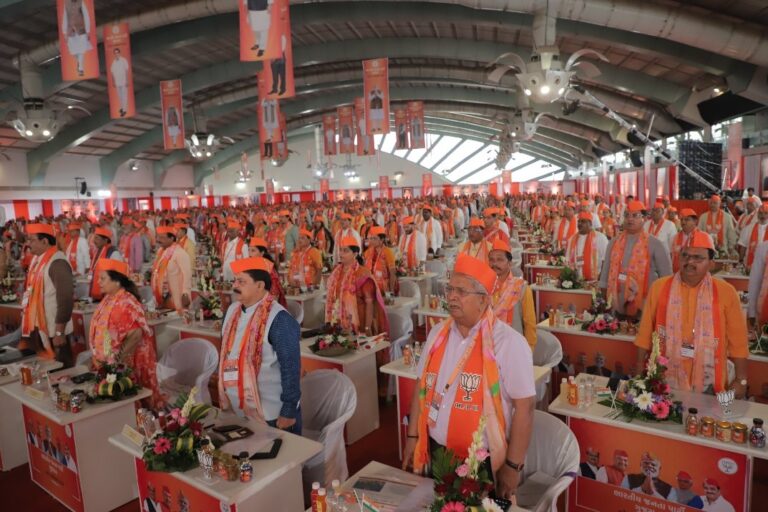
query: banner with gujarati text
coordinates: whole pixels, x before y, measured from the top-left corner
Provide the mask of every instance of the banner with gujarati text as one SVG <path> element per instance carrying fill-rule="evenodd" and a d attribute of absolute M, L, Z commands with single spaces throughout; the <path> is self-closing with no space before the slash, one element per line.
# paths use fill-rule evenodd
<path fill-rule="evenodd" d="M 388 58 L 380 58 L 363 61 L 365 118 L 366 122 L 366 133 L 370 135 L 390 133 L 389 113 L 389 97 L 388 64 Z"/>
<path fill-rule="evenodd" d="M 394 118 L 396 141 L 395 149 L 400 150 L 405 150 L 409 148 L 409 146 L 407 110 L 402 108 L 396 108 L 394 111 Z"/>
<path fill-rule="evenodd" d="M 288 8 L 289 0 L 239 0 L 240 61 L 268 61 L 280 58 L 282 51 L 290 45 L 290 25 Z"/>
<path fill-rule="evenodd" d="M 161 109 L 163 125 L 164 141 L 164 149 L 168 150 L 177 149 L 185 149 L 184 135 L 185 136 L 183 109 L 182 87 L 181 80 L 177 80 L 160 81 L 161 103 Z"/>
<path fill-rule="evenodd" d="M 62 81 L 75 81 L 99 78 L 99 67 L 97 29 L 93 0 L 57 0 L 57 8 Z"/>
<path fill-rule="evenodd" d="M 129 118 L 135 116 L 135 104 L 129 27 L 127 22 L 108 24 L 104 27 L 104 45 L 107 80 L 109 93 L 110 115 L 111 119 Z"/>
<path fill-rule="evenodd" d="M 409 101 L 407 104 L 409 140 L 410 144 L 410 149 L 418 149 L 427 147 L 426 146 L 424 112 L 424 105 L 422 101 Z"/>
<path fill-rule="evenodd" d="M 323 115 L 323 120 L 322 124 L 323 128 L 324 155 L 328 156 L 337 155 L 336 132 L 336 116 L 332 114 Z"/>
<path fill-rule="evenodd" d="M 432 173 L 423 173 L 422 176 L 422 196 L 431 196 L 433 192 L 432 183 Z"/>
<path fill-rule="evenodd" d="M 351 154 L 355 152 L 355 137 L 354 114 L 354 107 L 350 105 L 337 108 L 339 137 L 339 154 Z"/>
<path fill-rule="evenodd" d="M 354 105 L 356 121 L 357 151 L 357 155 L 360 156 L 375 155 L 375 145 L 373 135 L 368 135 L 365 113 L 365 103 L 364 98 L 360 97 L 355 98 Z"/>

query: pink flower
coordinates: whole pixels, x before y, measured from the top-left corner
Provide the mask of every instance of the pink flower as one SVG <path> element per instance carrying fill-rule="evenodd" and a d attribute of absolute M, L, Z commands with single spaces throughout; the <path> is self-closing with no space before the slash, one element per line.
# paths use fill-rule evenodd
<path fill-rule="evenodd" d="M 170 440 L 164 437 L 161 437 L 156 440 L 155 445 L 153 449 L 154 453 L 158 455 L 161 455 L 168 452 L 171 448 L 171 444 Z"/>
<path fill-rule="evenodd" d="M 663 401 L 652 404 L 651 411 L 656 418 L 662 420 L 667 418 L 669 414 L 669 405 L 666 401 Z"/>
<path fill-rule="evenodd" d="M 606 327 L 606 323 L 604 319 L 601 318 L 595 321 L 595 326 L 598 331 L 601 331 L 605 329 Z"/>
<path fill-rule="evenodd" d="M 467 464 L 460 464 L 455 471 L 458 476 L 462 478 L 466 477 L 469 473 L 469 468 Z"/>
<path fill-rule="evenodd" d="M 179 423 L 182 427 L 186 425 L 189 421 L 188 418 L 184 417 L 180 417 L 179 419 Z"/>
<path fill-rule="evenodd" d="M 659 355 L 658 357 L 657 355 L 657 364 L 664 366 L 667 366 L 668 362 L 669 364 L 669 360 L 667 357 Z"/>
<path fill-rule="evenodd" d="M 465 505 L 459 502 L 447 502 L 442 508 L 440 512 L 465 512 Z"/>
<path fill-rule="evenodd" d="M 489 453 L 487 449 L 481 448 L 475 452 L 475 455 L 478 460 L 481 461 L 485 460 L 489 455 Z"/>
<path fill-rule="evenodd" d="M 589 324 L 588 328 L 587 326 L 587 331 L 593 333 L 597 332 L 596 331 L 595 323 L 591 323 L 593 324 Z"/>
<path fill-rule="evenodd" d="M 179 408 L 175 408 L 171 410 L 170 413 L 171 418 L 178 420 L 178 419 L 180 416 L 181 411 Z"/>

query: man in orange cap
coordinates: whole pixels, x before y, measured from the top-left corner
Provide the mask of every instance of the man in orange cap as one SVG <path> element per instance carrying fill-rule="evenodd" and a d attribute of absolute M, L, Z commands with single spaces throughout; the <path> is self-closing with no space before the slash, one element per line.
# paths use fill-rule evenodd
<path fill-rule="evenodd" d="M 427 243 L 426 238 L 423 233 L 415 228 L 415 220 L 411 215 L 402 219 L 404 233 L 400 240 L 398 248 L 401 262 L 406 269 L 414 269 L 426 261 L 427 255 Z"/>
<path fill-rule="evenodd" d="M 592 208 L 592 204 L 588 199 L 584 199 L 579 202 L 579 210 L 576 216 L 578 221 L 581 213 L 587 213 L 591 216 L 592 220 L 592 225 L 593 229 L 597 230 L 601 230 L 602 226 L 600 216 L 597 212 L 593 212 Z"/>
<path fill-rule="evenodd" d="M 485 228 L 484 232 L 485 240 L 492 244 L 494 240 L 499 239 L 508 242 L 509 238 L 507 231 L 505 231 L 506 225 L 499 221 L 500 209 L 495 207 L 488 207 L 483 210 L 483 220 Z"/>
<path fill-rule="evenodd" d="M 671 388 L 700 392 L 717 392 L 733 388 L 738 399 L 745 397 L 747 382 L 747 332 L 739 296 L 734 286 L 709 274 L 714 265 L 715 251 L 711 236 L 698 230 L 693 235 L 691 243 L 680 251 L 681 270 L 673 275 L 657 279 L 650 288 L 635 343 L 638 349 L 638 368 L 644 368 L 648 354 L 652 347 L 652 334 L 657 333 L 660 337 L 662 354 L 668 358 L 666 376 Z M 736 380 L 730 385 L 727 378 L 727 361 L 730 357 L 736 370 Z"/>
<path fill-rule="evenodd" d="M 194 267 L 196 261 L 196 245 L 187 234 L 193 230 L 185 223 L 181 222 L 177 222 L 173 226 L 176 231 L 178 245 L 183 248 L 190 258 L 190 261 Z"/>
<path fill-rule="evenodd" d="M 293 317 L 282 307 L 270 292 L 272 284 L 271 280 L 272 262 L 262 257 L 251 257 L 233 261 L 230 269 L 235 276 L 233 291 L 235 300 L 228 309 L 223 323 L 218 378 L 219 399 L 223 410 L 231 409 L 239 416 L 301 435 L 300 382 L 301 369 L 300 356 L 300 327 Z"/>
<path fill-rule="evenodd" d="M 351 236 L 354 237 L 362 249 L 362 242 L 359 232 L 352 227 L 351 228 L 352 220 L 352 215 L 347 213 L 340 213 L 340 220 L 341 226 L 334 236 L 334 247 L 333 251 L 334 257 L 334 264 L 338 264 L 340 260 L 341 239 Z"/>
<path fill-rule="evenodd" d="M 462 459 L 466 456 L 481 417 L 488 418 L 484 434 L 490 454 L 490 470 L 495 471 L 496 496 L 509 499 L 516 491 L 531 436 L 536 392 L 534 383 L 531 351 L 524 337 L 494 315 L 491 295 L 498 275 L 487 264 L 464 254 L 459 254 L 449 282 L 446 288 L 450 317 L 436 325 L 430 332 L 418 366 L 419 383 L 414 387 L 402 467 L 412 465 L 415 473 L 424 471 L 437 447 L 447 447 Z"/>
<path fill-rule="evenodd" d="M 708 202 L 709 210 L 701 215 L 699 219 L 699 229 L 705 231 L 711 235 L 718 250 L 727 250 L 728 254 L 735 254 L 737 238 L 734 221 L 732 215 L 725 209 L 721 208 L 722 202 L 719 195 L 712 195 Z"/>
<path fill-rule="evenodd" d="M 425 236 L 427 245 L 427 253 L 437 256 L 443 244 L 443 231 L 442 226 L 439 220 L 433 218 L 433 210 L 429 205 L 425 205 L 422 209 L 422 216 L 423 222 L 420 224 L 419 229 Z"/>
<path fill-rule="evenodd" d="M 293 251 L 297 243 L 299 236 L 299 230 L 292 220 L 291 214 L 289 210 L 280 210 L 279 215 L 280 223 L 277 244 L 276 248 L 278 252 L 277 256 L 279 261 L 289 262 Z"/>
<path fill-rule="evenodd" d="M 676 234 L 671 243 L 671 255 L 673 273 L 679 271 L 680 265 L 679 255 L 682 248 L 689 245 L 692 239 L 692 233 L 701 231 L 697 228 L 698 222 L 698 214 L 692 209 L 684 207 L 681 211 L 681 231 Z"/>
<path fill-rule="evenodd" d="M 545 204 L 543 199 L 540 197 L 534 200 L 534 206 L 531 212 L 531 219 L 534 224 L 539 226 L 543 225 L 548 215 L 548 208 Z"/>
<path fill-rule="evenodd" d="M 176 231 L 172 226 L 158 226 L 157 231 L 157 240 L 161 248 L 158 252 L 152 266 L 151 286 L 158 307 L 166 307 L 175 310 L 180 313 L 190 306 L 191 301 L 192 275 L 192 265 L 188 254 L 177 244 Z"/>
<path fill-rule="evenodd" d="M 296 246 L 289 261 L 289 268 L 288 277 L 292 285 L 300 287 L 319 286 L 322 273 L 322 255 L 318 249 L 311 246 L 312 233 L 305 229 L 301 229 L 299 233 L 298 241 Z"/>
<path fill-rule="evenodd" d="M 461 245 L 459 249 L 459 253 L 464 253 L 476 258 L 486 263 L 489 263 L 489 254 L 492 247 L 492 243 L 486 240 L 484 236 L 484 222 L 476 217 L 473 217 L 470 221 L 468 232 L 468 240 Z"/>
<path fill-rule="evenodd" d="M 91 264 L 89 275 L 91 281 L 90 292 L 90 296 L 93 300 L 97 301 L 102 298 L 102 294 L 95 271 L 96 266 L 101 258 L 108 258 L 120 261 L 124 261 L 123 257 L 117 248 L 112 245 L 113 232 L 109 228 L 98 226 L 94 231 L 93 243 L 96 247 L 96 252 Z"/>
<path fill-rule="evenodd" d="M 536 327 L 537 321 L 532 292 L 523 278 L 515 276 L 512 271 L 514 264 L 512 250 L 509 244 L 497 238 L 493 243 L 489 256 L 489 264 L 496 274 L 497 278 L 492 294 L 492 307 L 497 318 L 513 327 L 517 332 L 524 335 L 532 351 L 537 343 Z"/>
<path fill-rule="evenodd" d="M 722 494 L 721 487 L 718 481 L 712 478 L 706 478 L 703 483 L 704 494 L 698 498 L 702 501 L 702 510 L 714 512 L 735 512 L 734 506 L 729 502 L 725 498 Z"/>
<path fill-rule="evenodd" d="M 681 221 L 680 223 L 678 208 L 671 206 L 666 209 L 666 219 L 673 223 L 675 226 L 676 232 L 679 232 L 681 228 Z"/>
<path fill-rule="evenodd" d="M 230 218 L 227 222 L 227 239 L 222 248 L 222 276 L 225 281 L 232 281 L 234 278 L 231 268 L 231 263 L 239 259 L 249 258 L 249 250 L 247 245 L 241 235 L 242 225 L 236 220 Z"/>
<path fill-rule="evenodd" d="M 738 244 L 739 258 L 744 264 L 748 270 L 752 267 L 755 251 L 758 244 L 763 242 L 768 241 L 768 203 L 765 203 L 758 209 L 756 221 L 749 225 L 741 231 Z"/>
<path fill-rule="evenodd" d="M 672 240 L 677 233 L 677 229 L 673 223 L 665 218 L 665 211 L 663 203 L 656 202 L 651 211 L 650 218 L 644 223 L 644 231 L 661 241 L 664 246 L 666 251 L 670 251 Z"/>
<path fill-rule="evenodd" d="M 589 212 L 580 212 L 578 216 L 578 232 L 567 241 L 565 258 L 568 265 L 576 269 L 584 281 L 597 281 L 600 273 L 608 244 L 608 238 L 602 233 L 594 230 L 592 224 L 593 215 Z"/>
<path fill-rule="evenodd" d="M 90 267 L 90 257 L 87 240 L 81 235 L 82 224 L 78 222 L 72 222 L 67 226 L 68 235 L 65 241 L 65 245 L 64 249 L 65 255 L 70 264 L 74 275 L 79 276 L 85 275 Z"/>
<path fill-rule="evenodd" d="M 553 229 L 553 243 L 556 248 L 560 250 L 564 250 L 568 241 L 577 231 L 577 220 L 574 215 L 575 204 L 569 200 L 565 205 L 562 218 L 555 222 Z"/>
<path fill-rule="evenodd" d="M 33 257 L 25 279 L 22 303 L 21 348 L 33 348 L 40 354 L 51 359 L 55 358 L 67 365 L 72 365 L 72 353 L 67 337 L 74 331 L 71 318 L 73 306 L 73 277 L 71 268 L 64 253 L 58 249 L 54 229 L 51 224 L 27 224 L 27 230 L 29 245 Z"/>

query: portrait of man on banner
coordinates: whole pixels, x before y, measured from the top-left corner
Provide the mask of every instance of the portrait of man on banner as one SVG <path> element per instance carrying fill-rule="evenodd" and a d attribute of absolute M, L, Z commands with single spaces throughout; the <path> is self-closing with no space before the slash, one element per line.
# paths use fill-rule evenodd
<path fill-rule="evenodd" d="M 409 140 L 409 149 L 418 149 L 426 147 L 424 123 L 424 109 L 422 101 L 410 101 L 407 105 Z"/>
<path fill-rule="evenodd" d="M 324 155 L 328 156 L 337 155 L 336 138 L 336 116 L 330 114 L 323 116 L 323 121 L 322 125 L 324 146 Z"/>
<path fill-rule="evenodd" d="M 364 89 L 366 128 L 366 133 L 370 135 L 389 133 L 389 94 L 388 71 L 388 59 L 382 58 L 363 61 L 364 79 Z"/>
<path fill-rule="evenodd" d="M 110 117 L 115 119 L 135 116 L 135 108 L 133 82 L 128 24 L 124 22 L 106 25 L 104 29 L 105 62 L 108 70 L 107 77 L 109 91 Z"/>
<path fill-rule="evenodd" d="M 355 145 L 354 108 L 351 106 L 338 107 L 337 111 L 339 127 L 339 153 L 344 154 L 350 154 L 355 152 Z"/>
<path fill-rule="evenodd" d="M 64 81 L 71 81 L 99 78 L 99 66 L 97 50 L 97 39 L 93 0 L 57 0 L 57 11 L 59 23 L 59 39 L 60 45 L 62 77 Z"/>
<path fill-rule="evenodd" d="M 164 149 L 184 149 L 184 127 L 182 105 L 181 80 L 160 81 L 161 99 L 161 106 L 163 119 L 164 139 Z"/>
<path fill-rule="evenodd" d="M 272 158 L 273 156 L 274 144 L 280 140 L 280 126 L 279 117 L 280 113 L 278 100 L 272 99 L 266 97 L 259 100 L 258 112 L 259 128 L 259 137 L 262 150 L 260 151 L 262 160 Z"/>
<path fill-rule="evenodd" d="M 355 98 L 354 107 L 356 122 L 357 152 L 357 156 L 365 156 L 375 154 L 375 150 L 374 139 L 372 135 L 368 135 L 365 114 L 365 103 L 364 98 L 360 97 Z"/>
<path fill-rule="evenodd" d="M 266 61 L 277 60 L 281 58 L 281 53 L 290 46 L 289 0 L 238 0 L 239 7 L 240 43 L 240 61 Z"/>
<path fill-rule="evenodd" d="M 277 21 L 279 34 L 276 39 L 278 47 L 275 57 L 268 61 L 265 61 L 259 77 L 264 79 L 269 89 L 267 95 L 273 99 L 291 98 L 295 96 L 295 90 L 292 47 L 288 2 L 280 2 L 279 8 L 280 14 Z"/>
<path fill-rule="evenodd" d="M 408 132 L 407 113 L 405 109 L 395 109 L 394 114 L 396 138 L 396 149 L 400 150 L 409 148 L 408 140 Z"/>

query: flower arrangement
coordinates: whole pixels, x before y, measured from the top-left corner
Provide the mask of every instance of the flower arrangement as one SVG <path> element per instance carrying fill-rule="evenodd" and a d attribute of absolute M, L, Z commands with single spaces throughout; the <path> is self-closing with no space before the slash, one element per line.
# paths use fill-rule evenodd
<path fill-rule="evenodd" d="M 407 267 L 405 266 L 405 262 L 403 258 L 400 258 L 396 260 L 395 269 L 396 267 L 396 273 L 397 277 L 404 277 L 409 275 Z"/>
<path fill-rule="evenodd" d="M 557 284 L 557 288 L 568 289 L 582 289 L 583 283 L 577 269 L 565 266 L 561 269 Z"/>
<path fill-rule="evenodd" d="M 0 283 L 0 303 L 10 303 L 18 301 L 18 295 L 16 292 L 13 279 L 12 280 L 11 276 L 9 272 L 8 274 Z"/>
<path fill-rule="evenodd" d="M 760 355 L 764 355 L 768 354 L 768 324 L 764 324 L 759 330 L 758 335 L 755 340 L 749 342 L 749 349 L 751 353 Z"/>
<path fill-rule="evenodd" d="M 199 283 L 200 295 L 200 307 L 203 313 L 204 320 L 217 320 L 222 319 L 224 315 L 221 302 L 220 294 L 216 291 L 212 277 L 204 275 L 201 275 Z"/>
<path fill-rule="evenodd" d="M 322 252 L 322 273 L 325 274 L 331 272 L 334 267 L 333 258 L 332 254 Z"/>
<path fill-rule="evenodd" d="M 96 400 L 108 400 L 117 401 L 123 398 L 136 395 L 141 388 L 133 381 L 132 376 L 133 372 L 131 368 L 121 363 L 110 362 L 99 367 L 97 371 L 97 383 L 95 386 L 93 395 Z"/>
<path fill-rule="evenodd" d="M 154 434 L 145 444 L 142 458 L 150 471 L 174 472 L 190 470 L 198 465 L 196 450 L 201 447 L 201 440 L 210 438 L 204 435 L 203 421 L 211 409 L 209 405 L 196 403 L 194 399 L 197 389 L 193 388 L 188 395 L 179 396 L 169 414 L 165 426 L 158 430 Z"/>
<path fill-rule="evenodd" d="M 630 422 L 635 419 L 660 422 L 665 421 L 670 421 L 681 424 L 683 409 L 681 402 L 673 402 L 672 398 L 671 389 L 665 378 L 668 361 L 660 352 L 660 341 L 658 333 L 653 333 L 652 338 L 652 351 L 647 364 L 645 374 L 631 379 L 627 382 L 626 389 L 618 395 L 615 402 L 616 410 L 613 414 L 614 418 L 623 418 Z M 603 400 L 599 404 L 612 406 L 612 400 Z"/>
<path fill-rule="evenodd" d="M 342 355 L 358 348 L 357 341 L 344 334 L 341 330 L 334 326 L 329 334 L 318 336 L 314 343 L 308 348 L 319 355 L 332 357 Z"/>
<path fill-rule="evenodd" d="M 454 451 L 444 448 L 437 449 L 432 458 L 432 468 L 435 498 L 430 507 L 430 512 L 468 512 L 472 510 L 491 512 L 502 510 L 488 495 L 493 488 L 491 477 L 484 462 L 489 456 L 489 451 L 485 449 L 483 440 L 486 420 L 482 415 L 477 429 L 473 434 L 473 439 L 468 451 L 468 455 L 463 461 L 455 456 Z"/>
<path fill-rule="evenodd" d="M 582 325 L 582 330 L 597 334 L 615 334 L 619 329 L 619 322 L 617 317 L 613 314 L 610 301 L 606 300 L 601 293 L 596 293 L 593 289 L 592 303 L 584 318 L 585 322 Z"/>

